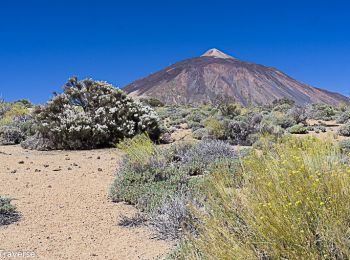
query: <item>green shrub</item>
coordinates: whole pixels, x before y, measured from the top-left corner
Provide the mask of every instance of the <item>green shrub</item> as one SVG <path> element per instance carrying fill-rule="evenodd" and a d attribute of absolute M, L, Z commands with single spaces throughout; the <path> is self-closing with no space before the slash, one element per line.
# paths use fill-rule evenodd
<path fill-rule="evenodd" d="M 290 138 L 272 146 L 268 145 L 261 151 L 254 152 L 242 161 L 242 180 L 239 184 L 231 175 L 220 172 L 213 173 L 210 181 L 205 190 L 207 195 L 205 206 L 193 211 L 194 216 L 198 218 L 196 235 L 189 235 L 184 247 L 178 254 L 179 258 L 186 259 L 348 259 L 350 255 L 349 241 L 350 209 L 350 168 L 347 158 L 343 161 L 339 147 L 330 141 L 322 141 L 317 138 Z"/>
<path fill-rule="evenodd" d="M 273 107 L 284 105 L 287 105 L 291 107 L 294 106 L 295 102 L 296 101 L 286 98 L 278 98 L 280 99 L 275 99 L 272 103 Z"/>
<path fill-rule="evenodd" d="M 300 124 L 296 125 L 295 125 L 289 128 L 288 131 L 289 133 L 294 134 L 307 134 L 308 132 L 308 131 L 307 127 L 304 126 Z"/>
<path fill-rule="evenodd" d="M 142 132 L 147 132 L 152 139 L 158 139 L 160 135 L 159 122 L 157 115 L 150 107 L 144 106 L 134 101 L 123 92 L 104 82 L 88 79 L 79 81 L 73 77 L 64 87 L 64 93 L 57 95 L 44 106 L 35 107 L 34 115 L 34 119 L 36 126 L 37 134 L 34 139 L 24 143 L 24 148 L 41 149 L 39 146 L 41 139 L 46 140 L 53 147 L 44 147 L 51 149 L 86 149 L 106 147 L 112 146 L 124 138 L 128 138 L 136 135 Z"/>
<path fill-rule="evenodd" d="M 3 197 L 0 196 L 0 226 L 3 225 L 7 225 L 19 220 L 20 216 L 18 212 L 17 213 L 16 208 L 15 206 L 11 204 L 11 199 Z"/>
<path fill-rule="evenodd" d="M 146 134 L 140 134 L 131 139 L 126 139 L 118 144 L 117 143 L 117 148 L 123 151 L 126 155 L 130 163 L 135 164 L 144 164 L 148 162 L 152 156 L 154 156 L 156 152 L 156 147 L 155 145 Z"/>
<path fill-rule="evenodd" d="M 325 126 L 321 125 L 315 125 L 317 126 L 313 126 L 313 130 L 317 133 L 322 132 L 326 132 L 327 130 Z"/>
<path fill-rule="evenodd" d="M 204 123 L 205 128 L 208 130 L 209 135 L 213 136 L 215 139 L 219 139 L 223 138 L 224 134 L 224 130 L 225 130 L 223 125 L 220 121 L 215 118 L 212 117 L 205 120 Z"/>
<path fill-rule="evenodd" d="M 155 98 L 141 98 L 140 101 L 146 105 L 148 105 L 152 107 L 163 107 L 165 104 L 159 100 Z"/>
<path fill-rule="evenodd" d="M 24 101 L 18 101 L 14 103 L 10 103 L 0 102 L 0 144 L 9 145 L 13 144 L 17 144 L 23 141 L 24 139 L 33 134 L 33 124 L 29 109 L 31 103 L 28 101 L 22 100 Z"/>
<path fill-rule="evenodd" d="M 290 104 L 285 104 L 287 103 L 283 104 L 277 105 L 273 107 L 272 111 L 276 111 L 284 113 L 288 113 L 286 112 L 292 108 Z"/>
<path fill-rule="evenodd" d="M 336 112 L 335 108 L 329 105 L 323 104 L 312 104 L 308 109 L 307 113 L 308 117 L 308 118 L 318 120 L 324 120 L 326 121 L 334 119 Z"/>
<path fill-rule="evenodd" d="M 197 122 L 193 121 L 189 121 L 188 123 L 188 127 L 191 129 L 193 130 L 191 131 L 195 131 L 199 129 L 204 127 L 204 124 Z"/>
<path fill-rule="evenodd" d="M 193 132 L 193 136 L 195 139 L 202 140 L 202 139 L 207 137 L 209 136 L 209 132 L 208 129 L 204 128 L 200 128 L 198 129 Z"/>
<path fill-rule="evenodd" d="M 219 109 L 222 115 L 228 117 L 233 118 L 241 114 L 241 108 L 240 104 L 236 103 L 228 102 L 223 102 L 219 105 Z"/>

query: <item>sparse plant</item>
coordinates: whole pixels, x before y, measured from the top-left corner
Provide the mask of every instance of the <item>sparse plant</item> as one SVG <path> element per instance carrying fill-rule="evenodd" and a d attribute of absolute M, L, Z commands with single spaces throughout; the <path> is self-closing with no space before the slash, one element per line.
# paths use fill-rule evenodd
<path fill-rule="evenodd" d="M 16 206 L 12 205 L 11 203 L 12 199 L 0 196 L 0 226 L 2 225 L 6 225 L 10 224 L 19 220 L 20 216 L 18 212 L 16 210 Z"/>
<path fill-rule="evenodd" d="M 118 224 L 119 226 L 128 227 L 136 227 L 144 225 L 147 221 L 147 218 L 142 214 L 138 213 L 131 217 L 130 217 L 123 215 L 119 221 Z"/>

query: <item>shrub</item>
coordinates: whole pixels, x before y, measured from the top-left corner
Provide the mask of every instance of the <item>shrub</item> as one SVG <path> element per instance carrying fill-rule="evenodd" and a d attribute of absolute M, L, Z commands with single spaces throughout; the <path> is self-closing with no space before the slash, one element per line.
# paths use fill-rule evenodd
<path fill-rule="evenodd" d="M 193 130 L 191 131 L 195 131 L 199 129 L 204 127 L 205 126 L 201 123 L 193 121 L 189 121 L 188 123 L 188 127 L 191 129 Z"/>
<path fill-rule="evenodd" d="M 188 201 L 198 197 L 200 188 L 209 171 L 222 165 L 226 167 L 228 171 L 232 172 L 238 162 L 233 159 L 237 157 L 231 146 L 221 141 L 204 141 L 197 144 L 191 144 L 185 143 L 171 146 L 166 148 L 153 145 L 152 149 L 147 148 L 153 143 L 142 141 L 138 140 L 128 142 L 130 147 L 122 150 L 132 152 L 127 152 L 122 165 L 111 188 L 110 194 L 113 201 L 123 201 L 134 205 L 138 208 L 146 213 L 151 222 L 156 228 L 160 232 L 160 236 L 173 239 L 179 237 L 182 232 L 181 226 L 186 220 L 190 218 L 187 207 Z M 145 149 L 146 152 L 144 158 L 139 159 L 138 153 L 142 154 Z M 140 146 L 146 146 L 144 149 Z"/>
<path fill-rule="evenodd" d="M 17 127 L 8 126 L 4 126 L 0 128 L 0 144 L 5 145 L 12 145 L 21 143 L 24 139 L 25 135 L 21 130 L 21 129 Z"/>
<path fill-rule="evenodd" d="M 73 77 L 64 87 L 64 93 L 57 95 L 44 106 L 35 107 L 34 118 L 38 134 L 36 138 L 47 139 L 54 146 L 49 149 L 88 149 L 112 146 L 124 138 L 131 137 L 141 132 L 147 132 L 152 139 L 157 139 L 160 135 L 158 119 L 155 113 L 150 107 L 144 106 L 134 101 L 123 92 L 104 82 L 90 80 L 90 79 L 79 81 Z"/>
<path fill-rule="evenodd" d="M 278 98 L 280 99 L 275 99 L 272 103 L 272 104 L 274 107 L 282 105 L 289 105 L 290 107 L 294 106 L 295 102 L 296 101 L 286 98 Z"/>
<path fill-rule="evenodd" d="M 273 107 L 272 111 L 276 111 L 284 113 L 288 113 L 286 112 L 292 108 L 290 104 L 284 103 L 286 104 L 281 104 Z"/>
<path fill-rule="evenodd" d="M 350 118 L 350 110 L 347 110 L 343 112 L 337 117 L 336 122 L 339 123 L 343 124 L 348 122 Z"/>
<path fill-rule="evenodd" d="M 350 139 L 344 139 L 346 140 L 341 140 L 339 143 L 339 144 L 341 151 L 347 154 L 350 152 Z"/>
<path fill-rule="evenodd" d="M 350 136 L 350 122 L 347 123 L 339 128 L 338 130 L 338 134 L 342 136 Z"/>
<path fill-rule="evenodd" d="M 327 130 L 325 126 L 321 125 L 315 125 L 317 126 L 313 126 L 313 130 L 317 133 L 322 132 L 326 132 Z"/>
<path fill-rule="evenodd" d="M 24 101 L 18 101 L 14 103 L 10 103 L 0 102 L 0 139 L 3 144 L 16 144 L 24 140 L 28 136 L 33 135 L 33 125 L 31 116 L 28 108 L 32 104 L 28 101 L 22 100 Z"/>
<path fill-rule="evenodd" d="M 118 224 L 119 226 L 128 227 L 136 227 L 144 225 L 147 221 L 146 217 L 142 214 L 138 213 L 131 217 L 128 217 L 123 215 L 119 221 Z"/>
<path fill-rule="evenodd" d="M 165 239 L 176 239 L 180 238 L 183 234 L 183 228 L 192 231 L 190 226 L 184 227 L 184 225 L 191 223 L 191 216 L 186 204 L 187 204 L 187 197 L 177 197 L 172 197 L 166 198 L 159 208 L 153 213 L 152 211 L 151 222 L 160 235 L 160 238 Z"/>
<path fill-rule="evenodd" d="M 148 162 L 152 156 L 154 156 L 156 152 L 156 150 L 155 146 L 148 136 L 145 134 L 140 134 L 131 139 L 126 139 L 118 144 L 117 147 L 125 153 L 130 163 L 140 165 Z"/>
<path fill-rule="evenodd" d="M 287 117 L 291 117 L 293 121 L 297 124 L 301 124 L 300 123 L 305 125 L 306 123 L 307 117 L 306 113 L 306 109 L 303 107 L 295 106 L 288 110 L 288 111 L 286 115 Z"/>
<path fill-rule="evenodd" d="M 153 107 L 163 107 L 165 104 L 159 100 L 155 98 L 141 98 L 140 101 L 146 105 Z"/>
<path fill-rule="evenodd" d="M 223 138 L 224 132 L 224 127 L 222 123 L 218 120 L 216 118 L 210 117 L 212 118 L 209 118 L 204 121 L 204 125 L 205 127 L 208 131 L 209 135 L 213 136 L 215 139 L 219 139 Z"/>
<path fill-rule="evenodd" d="M 241 114 L 241 106 L 237 103 L 227 102 L 223 102 L 219 105 L 219 109 L 222 115 L 228 117 L 233 118 Z"/>
<path fill-rule="evenodd" d="M 294 134 L 307 134 L 308 132 L 307 128 L 304 126 L 300 124 L 296 125 L 295 125 L 289 128 L 288 131 L 289 133 Z"/>
<path fill-rule="evenodd" d="M 227 138 L 230 142 L 231 144 L 238 145 L 252 145 L 256 140 L 255 136 L 254 135 L 256 132 L 256 126 L 251 124 L 249 118 L 245 118 L 244 120 L 240 121 L 233 120 L 229 121 L 226 121 L 224 126 L 226 139 Z"/>
<path fill-rule="evenodd" d="M 7 225 L 19 220 L 20 216 L 18 212 L 17 213 L 16 208 L 15 206 L 11 204 L 11 199 L 3 197 L 0 196 L 0 226 L 3 225 Z"/>
<path fill-rule="evenodd" d="M 339 147 L 331 142 L 309 137 L 310 138 L 294 138 L 286 139 L 281 143 L 266 146 L 262 151 L 254 152 L 242 161 L 242 173 L 243 181 L 238 185 L 232 176 L 219 172 L 212 175 L 211 180 L 205 190 L 207 194 L 207 201 L 204 207 L 194 211 L 195 217 L 200 218 L 197 225 L 198 235 L 188 237 L 187 244 L 182 253 L 185 259 L 348 259 L 350 255 L 349 243 L 350 203 L 350 168 L 347 158 L 342 157 Z"/>
<path fill-rule="evenodd" d="M 336 111 L 332 106 L 324 104 L 313 104 L 309 107 L 307 112 L 308 118 L 318 120 L 326 120 L 324 121 L 332 120 L 336 114 Z"/>
<path fill-rule="evenodd" d="M 209 132 L 208 129 L 204 128 L 200 128 L 198 129 L 193 132 L 193 136 L 195 139 L 202 140 L 202 139 L 207 137 L 209 136 Z"/>

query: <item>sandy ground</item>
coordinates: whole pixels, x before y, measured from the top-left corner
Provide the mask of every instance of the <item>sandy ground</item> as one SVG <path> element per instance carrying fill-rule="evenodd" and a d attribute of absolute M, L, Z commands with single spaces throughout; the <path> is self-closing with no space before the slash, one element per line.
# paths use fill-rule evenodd
<path fill-rule="evenodd" d="M 120 156 L 115 149 L 110 149 L 86 151 L 56 151 L 44 152 L 23 150 L 20 146 L 0 146 L 0 195 L 9 196 L 16 199 L 12 202 L 17 205 L 18 209 L 23 216 L 19 222 L 0 228 L 0 249 L 11 251 L 25 250 L 34 251 L 36 255 L 35 259 L 53 260 L 62 259 L 153 259 L 169 252 L 171 245 L 164 241 L 157 240 L 151 230 L 147 227 L 127 228 L 118 226 L 117 221 L 123 215 L 131 216 L 137 212 L 132 206 L 119 203 L 112 203 L 108 198 L 108 192 L 113 179 Z"/>

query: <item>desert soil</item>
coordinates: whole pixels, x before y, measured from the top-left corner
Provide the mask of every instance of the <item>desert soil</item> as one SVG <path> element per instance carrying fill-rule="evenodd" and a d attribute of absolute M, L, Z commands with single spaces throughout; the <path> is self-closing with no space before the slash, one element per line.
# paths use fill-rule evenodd
<path fill-rule="evenodd" d="M 136 209 L 131 206 L 120 203 L 114 203 L 109 200 L 108 195 L 109 188 L 114 178 L 120 155 L 115 149 L 111 149 L 84 151 L 56 151 L 44 152 L 24 150 L 19 146 L 0 146 L 0 195 L 16 198 L 13 202 L 17 207 L 22 216 L 19 222 L 6 226 L 0 227 L 0 249 L 8 251 L 34 251 L 36 255 L 35 259 L 53 260 L 58 259 L 152 259 L 163 256 L 171 249 L 171 245 L 167 242 L 156 239 L 151 229 L 145 226 L 133 228 L 120 227 L 116 224 L 122 215 L 131 216 L 137 213 Z"/>

